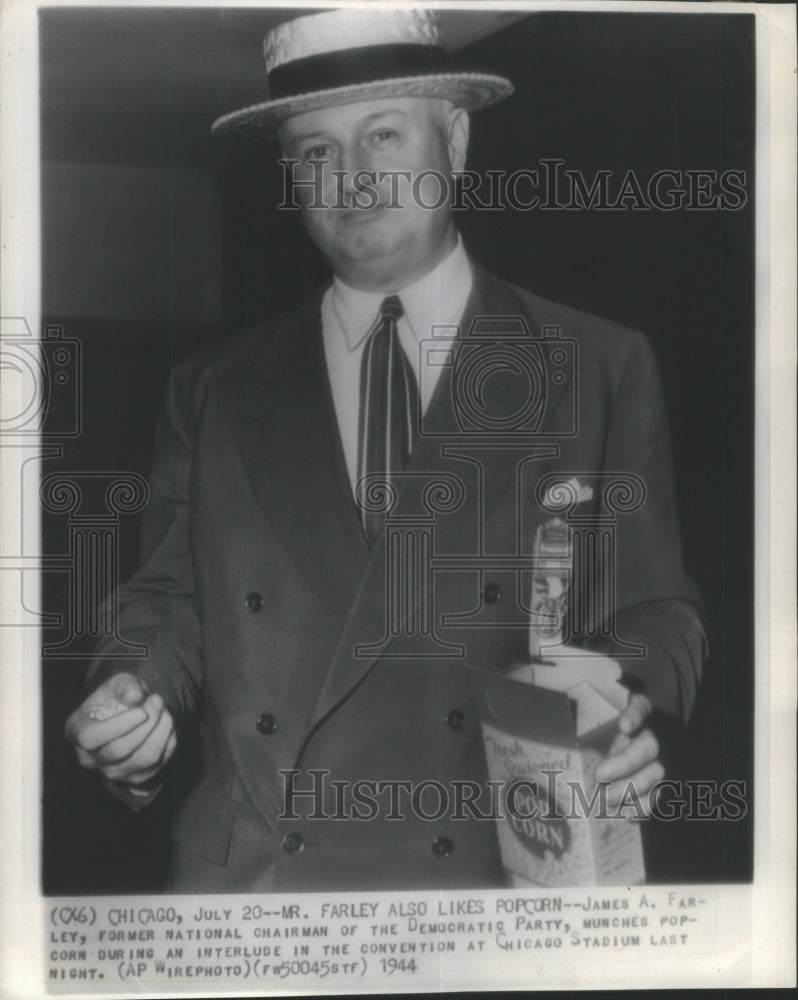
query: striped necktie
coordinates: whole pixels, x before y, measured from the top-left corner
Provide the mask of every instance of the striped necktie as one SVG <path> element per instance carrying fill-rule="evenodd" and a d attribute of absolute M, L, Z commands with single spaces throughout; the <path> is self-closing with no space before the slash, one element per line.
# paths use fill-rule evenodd
<path fill-rule="evenodd" d="M 399 296 L 393 295 L 383 299 L 379 313 L 365 346 L 361 364 L 359 420 L 358 482 L 368 475 L 371 489 L 380 481 L 391 484 L 393 476 L 404 468 L 415 443 L 418 419 L 418 387 L 412 368 L 398 337 L 397 324 L 404 311 Z M 370 511 L 361 503 L 361 520 L 369 545 L 373 547 L 384 526 L 385 511 Z"/>

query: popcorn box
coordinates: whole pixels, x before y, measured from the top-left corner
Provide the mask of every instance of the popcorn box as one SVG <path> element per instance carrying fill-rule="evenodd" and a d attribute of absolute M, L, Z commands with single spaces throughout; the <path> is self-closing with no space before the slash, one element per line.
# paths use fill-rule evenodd
<path fill-rule="evenodd" d="M 596 790 L 595 770 L 614 744 L 626 739 L 617 729 L 617 718 L 629 692 L 585 663 L 573 660 L 563 668 L 542 664 L 527 664 L 514 668 L 512 677 L 471 669 L 472 691 L 480 714 L 489 778 L 500 789 L 501 807 L 497 825 L 501 857 L 511 885 L 518 887 L 540 886 L 549 887 L 632 885 L 646 880 L 639 824 L 614 815 L 614 809 L 601 809 Z"/>

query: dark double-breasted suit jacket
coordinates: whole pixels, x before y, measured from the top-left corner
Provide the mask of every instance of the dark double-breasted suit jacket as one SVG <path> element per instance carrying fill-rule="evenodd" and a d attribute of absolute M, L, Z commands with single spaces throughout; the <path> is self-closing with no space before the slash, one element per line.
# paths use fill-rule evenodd
<path fill-rule="evenodd" d="M 455 365 L 445 365 L 382 540 L 369 552 L 348 478 L 326 369 L 320 324 L 320 298 L 182 364 L 173 373 L 158 436 L 139 570 L 120 593 L 119 634 L 150 649 L 136 669 L 151 690 L 160 692 L 178 724 L 179 756 L 198 732 L 195 775 L 175 808 L 171 889 L 196 892 L 488 886 L 503 884 L 494 823 L 455 808 L 456 783 L 487 781 L 481 736 L 466 667 L 500 671 L 527 656 L 531 548 L 538 526 L 556 517 L 603 515 L 614 531 L 611 598 L 582 636 L 583 644 L 625 653 L 645 645 L 645 656 L 621 657 L 625 674 L 662 710 L 684 723 L 692 705 L 704 646 L 697 597 L 682 565 L 665 414 L 654 359 L 643 336 L 509 286 L 478 268 L 456 349 L 465 350 L 462 379 Z M 131 667 L 109 640 L 99 651 L 93 676 Z M 557 483 L 575 479 L 583 492 L 557 507 Z M 573 592 L 590 607 L 589 584 L 574 578 Z M 412 791 L 427 781 L 427 793 L 413 805 Z M 351 789 L 360 782 L 361 805 L 355 810 Z M 524 398 L 524 371 L 537 394 Z M 440 818 L 441 785 L 451 797 Z"/>

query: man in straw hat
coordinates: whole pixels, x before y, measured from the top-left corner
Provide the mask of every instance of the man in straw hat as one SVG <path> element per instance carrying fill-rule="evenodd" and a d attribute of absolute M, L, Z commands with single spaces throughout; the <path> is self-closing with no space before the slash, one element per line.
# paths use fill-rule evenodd
<path fill-rule="evenodd" d="M 200 749 L 176 810 L 170 887 L 179 892 L 490 886 L 504 884 L 471 669 L 500 672 L 544 649 L 546 636 L 604 653 L 595 666 L 633 689 L 619 722 L 621 738 L 598 772 L 616 803 L 630 784 L 642 801 L 664 773 L 647 719 L 653 708 L 684 724 L 691 711 L 704 650 L 696 594 L 682 567 L 666 428 L 655 363 L 643 336 L 549 302 L 500 281 L 471 263 L 454 225 L 448 182 L 465 168 L 470 112 L 511 95 L 507 79 L 453 70 L 431 11 L 338 9 L 294 19 L 271 30 L 264 45 L 271 100 L 218 119 L 215 131 L 277 134 L 306 227 L 333 270 L 333 283 L 302 307 L 181 364 L 173 374 L 158 438 L 140 570 L 120 592 L 120 634 L 150 650 L 134 673 L 110 640 L 100 648 L 90 676 L 92 693 L 66 724 L 82 765 L 99 770 L 111 792 L 141 808 L 159 792 L 167 764 L 198 732 Z M 576 512 L 614 521 L 614 576 L 600 601 L 574 570 L 571 611 L 563 618 L 568 573 L 528 573 L 532 558 L 563 554 L 564 520 Z M 574 605 L 594 608 L 582 622 Z"/>

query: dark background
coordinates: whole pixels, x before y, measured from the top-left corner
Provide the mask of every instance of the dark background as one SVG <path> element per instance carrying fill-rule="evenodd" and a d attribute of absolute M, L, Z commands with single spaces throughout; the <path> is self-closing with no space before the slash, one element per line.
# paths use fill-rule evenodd
<path fill-rule="evenodd" d="M 756 117 L 753 15 L 445 12 L 444 31 L 460 66 L 507 74 L 517 87 L 511 100 L 473 116 L 470 166 L 478 170 L 537 166 L 542 157 L 558 157 L 590 178 L 598 169 L 611 169 L 617 182 L 630 168 L 643 180 L 659 169 L 743 170 L 749 202 L 740 211 L 507 211 L 462 213 L 459 223 L 470 255 L 498 275 L 550 298 L 602 315 L 648 333 L 661 366 L 673 439 L 685 558 L 705 601 L 711 656 L 687 736 L 660 731 L 671 777 L 745 781 L 750 812 L 744 822 L 651 823 L 645 833 L 651 881 L 748 881 L 752 876 L 753 629 L 754 122 Z M 239 327 L 290 307 L 326 278 L 326 269 L 293 214 L 276 212 L 280 176 L 269 144 L 211 140 L 208 126 L 219 114 L 265 98 L 260 42 L 280 11 L 61 9 L 41 12 L 43 318 L 82 342 L 82 434 L 64 442 L 62 457 L 44 463 L 44 471 L 148 472 L 152 431 L 171 363 Z M 81 771 L 62 733 L 65 718 L 81 700 L 86 660 L 43 658 L 43 889 L 47 895 L 157 891 L 165 869 L 171 802 L 168 792 L 139 816 L 104 794 L 96 776 Z M 67 616 L 68 586 L 64 573 L 44 573 L 44 610 Z M 135 569 L 138 531 L 136 516 L 120 521 L 122 578 Z M 64 551 L 64 517 L 48 516 L 44 523 L 44 555 Z M 50 628 L 43 641 L 57 642 L 65 632 Z"/>

